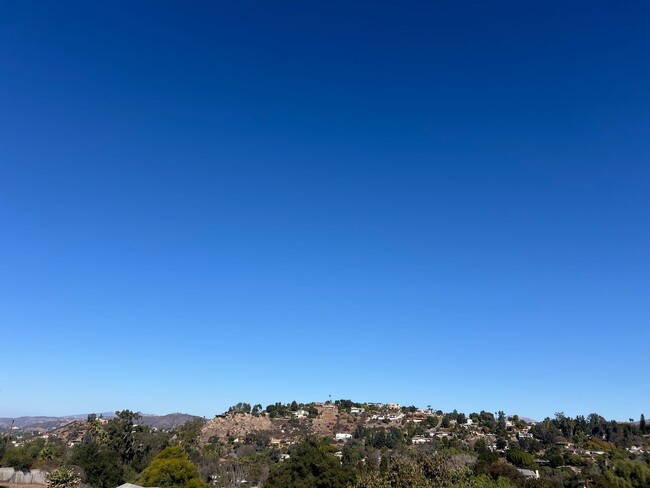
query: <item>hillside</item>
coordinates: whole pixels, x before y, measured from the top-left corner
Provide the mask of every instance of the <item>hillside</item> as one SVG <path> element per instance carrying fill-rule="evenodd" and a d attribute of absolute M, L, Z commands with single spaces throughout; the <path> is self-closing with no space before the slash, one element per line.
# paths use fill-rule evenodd
<path fill-rule="evenodd" d="M 289 486 L 285 474 L 291 470 L 301 477 L 305 471 L 305 461 L 322 460 L 323 480 L 340 475 L 348 482 L 357 479 L 357 486 L 390 486 L 391 477 L 410 473 L 416 477 L 403 486 L 431 487 L 425 476 L 429 469 L 436 469 L 434 476 L 462 477 L 466 486 L 481 486 L 485 488 L 526 488 L 530 486 L 554 486 L 560 488 L 575 488 L 587 484 L 602 488 L 613 486 L 610 479 L 619 478 L 617 486 L 646 486 L 650 475 L 647 459 L 650 448 L 650 432 L 642 415 L 638 422 L 618 423 L 595 414 L 570 418 L 561 413 L 542 422 L 528 422 L 519 417 L 483 411 L 468 414 L 381 403 L 355 403 L 349 399 L 332 402 L 302 404 L 277 402 L 266 407 L 241 402 L 209 420 L 179 413 L 160 416 L 144 415 L 137 419 L 132 411 L 119 412 L 117 418 L 76 419 L 46 433 L 15 429 L 6 439 L 0 464 L 24 469 L 59 466 L 71 461 L 82 471 L 84 483 L 97 487 L 119 486 L 136 475 L 142 475 L 155 458 L 171 447 L 195 463 L 198 477 L 216 488 L 232 488 L 245 478 L 250 487 L 283 488 Z M 64 421 L 65 417 L 21 419 L 20 425 Z M 536 485 L 538 478 L 553 484 Z M 369 479 L 383 484 L 365 484 Z M 144 423 L 158 428 L 143 428 Z"/>
<path fill-rule="evenodd" d="M 150 426 L 154 428 L 167 430 L 172 429 L 184 424 L 189 421 L 201 418 L 201 417 L 183 413 L 170 413 L 172 414 L 160 415 L 151 415 L 143 414 L 138 422 L 140 424 Z"/>
<path fill-rule="evenodd" d="M 318 414 L 316 418 L 309 418 L 305 416 L 298 417 L 294 416 L 290 417 L 274 418 L 264 415 L 260 416 L 230 413 L 216 417 L 206 423 L 203 427 L 199 441 L 204 444 L 213 439 L 224 441 L 231 439 L 243 439 L 250 434 L 263 434 L 268 436 L 273 443 L 284 444 L 292 443 L 304 436 L 310 434 L 333 437 L 336 433 L 353 433 L 357 427 L 363 423 L 361 418 L 341 411 L 335 405 L 317 406 Z"/>
<path fill-rule="evenodd" d="M 52 416 L 26 416 L 14 418 L 0 417 L 0 428 L 9 429 L 13 424 L 14 429 L 46 432 L 58 429 L 75 422 L 85 421 L 89 414 L 79 414 L 81 415 L 62 416 L 58 417 Z M 159 429 L 172 429 L 190 421 L 201 417 L 183 413 L 170 413 L 172 414 L 161 415 L 141 414 L 139 424 L 146 425 Z M 113 418 L 115 414 L 111 412 L 100 414 L 105 419 Z"/>

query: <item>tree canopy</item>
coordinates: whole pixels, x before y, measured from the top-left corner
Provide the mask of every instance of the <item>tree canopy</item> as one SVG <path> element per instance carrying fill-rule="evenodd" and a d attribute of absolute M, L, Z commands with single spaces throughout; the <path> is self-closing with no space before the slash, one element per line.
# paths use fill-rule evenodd
<path fill-rule="evenodd" d="M 202 481 L 198 470 L 196 466 L 190 462 L 188 455 L 178 446 L 174 446 L 166 448 L 158 454 L 144 471 L 142 475 L 141 480 L 144 486 L 154 486 L 162 488 L 206 488 L 209 486 Z"/>
<path fill-rule="evenodd" d="M 312 437 L 308 437 L 290 451 L 290 458 L 279 465 L 273 470 L 264 486 L 268 488 L 345 488 L 356 479 L 352 468 L 342 466 L 338 458 L 334 456 L 327 441 Z"/>

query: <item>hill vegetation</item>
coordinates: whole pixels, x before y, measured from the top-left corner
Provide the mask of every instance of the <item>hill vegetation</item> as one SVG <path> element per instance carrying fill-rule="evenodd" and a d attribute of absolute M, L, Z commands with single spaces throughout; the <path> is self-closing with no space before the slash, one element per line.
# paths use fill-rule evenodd
<path fill-rule="evenodd" d="M 389 404 L 358 403 L 347 400 L 326 403 L 253 405 L 240 403 L 210 420 L 193 417 L 181 425 L 161 429 L 144 423 L 138 414 L 125 409 L 110 419 L 91 415 L 44 434 L 19 438 L 13 430 L 0 438 L 0 464 L 20 470 L 39 468 L 51 471 L 70 466 L 84 483 L 96 488 L 114 488 L 125 482 L 168 488 L 234 487 L 301 488 L 473 487 L 477 488 L 540 487 L 612 487 L 633 488 L 650 486 L 650 433 L 644 417 L 626 422 L 609 421 L 598 415 L 569 417 L 560 412 L 538 423 L 499 412 L 446 412 Z"/>

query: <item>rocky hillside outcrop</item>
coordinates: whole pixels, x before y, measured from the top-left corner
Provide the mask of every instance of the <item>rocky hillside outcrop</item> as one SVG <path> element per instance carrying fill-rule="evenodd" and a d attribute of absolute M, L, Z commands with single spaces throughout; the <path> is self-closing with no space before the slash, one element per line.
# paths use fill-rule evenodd
<path fill-rule="evenodd" d="M 204 425 L 199 441 L 204 444 L 215 438 L 224 441 L 230 439 L 245 439 L 247 435 L 262 433 L 268 435 L 272 440 L 281 442 L 294 441 L 306 435 L 333 436 L 337 433 L 353 433 L 360 421 L 357 417 L 344 413 L 340 413 L 335 406 L 324 406 L 318 408 L 319 413 L 316 418 L 299 417 L 279 418 L 271 418 L 265 414 L 257 416 L 249 414 L 228 414 L 215 417 Z"/>

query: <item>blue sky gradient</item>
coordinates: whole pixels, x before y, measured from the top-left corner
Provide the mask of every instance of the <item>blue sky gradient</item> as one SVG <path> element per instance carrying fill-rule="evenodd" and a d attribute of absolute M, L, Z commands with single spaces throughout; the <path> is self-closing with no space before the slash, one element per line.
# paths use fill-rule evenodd
<path fill-rule="evenodd" d="M 154 413 L 184 411 L 209 417 L 240 401 L 262 403 L 350 398 L 359 401 L 391 401 L 459 411 L 500 410 L 541 419 L 561 410 L 571 415 L 597 412 L 618 420 L 650 413 L 650 82 L 650 4 L 603 2 L 280 2 L 70 2 L 1 2 L 0 7 L 0 328 L 3 340 L 0 415 L 67 414 L 127 408 Z"/>

